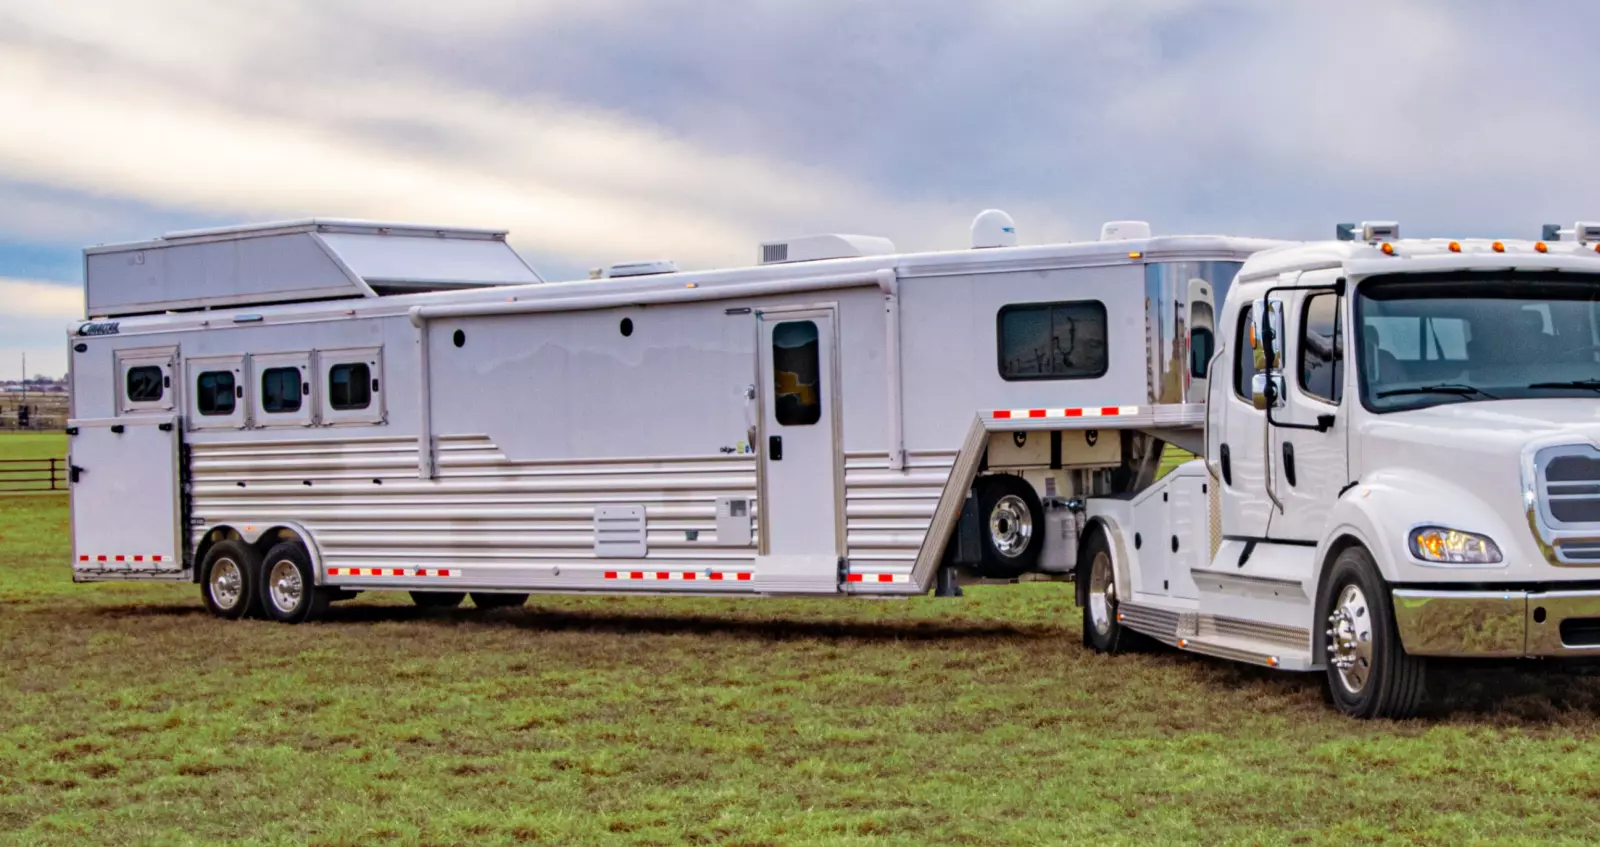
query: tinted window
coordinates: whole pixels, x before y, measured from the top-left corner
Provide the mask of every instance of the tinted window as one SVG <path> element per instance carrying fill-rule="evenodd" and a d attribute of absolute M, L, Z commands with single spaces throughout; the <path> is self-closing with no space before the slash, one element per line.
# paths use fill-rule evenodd
<path fill-rule="evenodd" d="M 164 391 L 164 377 L 162 368 L 158 366 L 139 366 L 128 369 L 126 379 L 126 391 L 128 400 L 135 403 L 154 402 L 162 399 Z"/>
<path fill-rule="evenodd" d="M 1241 309 L 1239 314 L 1233 353 L 1234 362 L 1233 367 L 1234 385 L 1235 395 L 1247 401 L 1251 401 L 1252 379 L 1255 374 L 1254 357 L 1250 334 L 1251 308 L 1247 306 Z"/>
<path fill-rule="evenodd" d="M 1343 379 L 1342 300 L 1332 292 L 1309 296 L 1304 307 L 1299 344 L 1300 355 L 1299 378 L 1302 389 L 1308 394 L 1337 404 L 1341 400 Z"/>
<path fill-rule="evenodd" d="M 998 315 L 998 367 L 1000 376 L 1006 380 L 1053 380 L 1098 378 L 1106 373 L 1108 366 L 1106 309 L 1098 300 L 1069 302 L 1003 306 Z"/>
<path fill-rule="evenodd" d="M 236 386 L 234 374 L 230 371 L 212 371 L 201 373 L 197 379 L 196 390 L 196 407 L 201 415 L 231 415 L 236 407 Z"/>
<path fill-rule="evenodd" d="M 821 418 L 821 384 L 819 338 L 816 324 L 811 321 L 791 321 L 776 324 L 772 334 L 775 399 L 775 414 L 778 424 L 786 426 L 815 425 Z"/>
<path fill-rule="evenodd" d="M 299 411 L 301 407 L 302 387 L 299 369 L 294 367 L 266 369 L 262 375 L 262 409 L 269 413 L 289 413 Z"/>
<path fill-rule="evenodd" d="M 356 410 L 368 408 L 371 402 L 372 392 L 370 368 L 366 363 L 335 364 L 329 371 L 329 403 L 334 410 Z"/>
<path fill-rule="evenodd" d="M 1210 359 L 1214 353 L 1214 338 L 1211 330 L 1203 328 L 1191 329 L 1190 336 L 1191 376 L 1196 379 L 1203 379 L 1207 378 Z"/>

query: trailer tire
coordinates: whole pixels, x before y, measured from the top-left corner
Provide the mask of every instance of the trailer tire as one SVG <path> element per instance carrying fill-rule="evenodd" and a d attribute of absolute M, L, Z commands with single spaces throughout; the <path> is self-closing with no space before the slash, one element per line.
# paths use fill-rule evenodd
<path fill-rule="evenodd" d="M 1118 618 L 1113 556 L 1110 541 L 1104 528 L 1096 526 L 1086 538 L 1081 551 L 1079 561 L 1088 563 L 1082 568 L 1087 589 L 1082 609 L 1083 642 L 1086 647 L 1098 653 L 1111 655 L 1133 651 L 1144 644 L 1141 635 L 1124 627 Z"/>
<path fill-rule="evenodd" d="M 229 620 L 258 615 L 261 607 L 258 589 L 260 557 L 255 549 L 237 540 L 223 540 L 213 545 L 207 552 L 202 564 L 201 586 L 203 599 L 208 610 L 217 617 Z"/>
<path fill-rule="evenodd" d="M 417 607 L 436 609 L 454 608 L 460 606 L 466 597 L 466 592 L 411 591 L 410 596 Z"/>
<path fill-rule="evenodd" d="M 1008 579 L 1034 569 L 1042 547 L 1044 532 L 1044 511 L 1038 496 L 1031 484 L 1021 477 L 1005 474 L 981 476 L 975 484 L 979 513 L 980 533 L 982 541 L 982 558 L 979 568 L 982 577 Z"/>
<path fill-rule="evenodd" d="M 1331 566 L 1319 597 L 1319 622 L 1323 625 L 1328 695 L 1337 709 L 1350 717 L 1403 719 L 1415 715 L 1424 700 L 1426 660 L 1406 654 L 1395 624 L 1391 595 L 1370 553 L 1359 545 L 1342 551 Z"/>
<path fill-rule="evenodd" d="M 279 622 L 297 624 L 316 620 L 325 613 L 333 595 L 333 590 L 316 585 L 316 575 L 309 553 L 298 540 L 282 541 L 270 548 L 260 568 L 260 594 L 267 616 Z"/>
<path fill-rule="evenodd" d="M 508 608 L 522 606 L 527 600 L 530 594 L 522 593 L 472 592 L 471 597 L 475 606 L 481 609 L 489 609 Z"/>

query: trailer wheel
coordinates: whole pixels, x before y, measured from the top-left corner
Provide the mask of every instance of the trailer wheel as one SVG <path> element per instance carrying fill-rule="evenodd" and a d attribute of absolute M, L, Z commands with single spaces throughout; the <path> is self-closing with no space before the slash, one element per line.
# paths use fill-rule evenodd
<path fill-rule="evenodd" d="M 1414 715 L 1424 699 L 1426 660 L 1406 654 L 1395 626 L 1391 596 L 1368 550 L 1358 546 L 1347 549 L 1336 558 L 1321 592 L 1320 615 L 1326 623 L 1325 636 L 1328 692 L 1335 706 L 1346 715 L 1358 718 L 1405 718 Z"/>
<path fill-rule="evenodd" d="M 1086 601 L 1083 605 L 1083 637 L 1085 646 L 1098 653 L 1113 654 L 1128 652 L 1139 645 L 1138 634 L 1123 627 L 1117 616 L 1117 602 L 1111 545 L 1104 529 L 1096 527 L 1089 535 L 1080 554 L 1080 562 L 1087 561 L 1086 576 L 1087 582 Z"/>
<path fill-rule="evenodd" d="M 411 598 L 416 605 L 423 608 L 453 608 L 459 606 L 466 597 L 466 592 L 411 591 L 409 593 Z"/>
<path fill-rule="evenodd" d="M 332 599 L 333 591 L 316 585 L 315 574 L 309 554 L 299 541 L 283 541 L 269 549 L 260 569 L 261 577 L 260 584 L 263 607 L 270 618 L 285 623 L 303 623 L 321 618 Z"/>
<path fill-rule="evenodd" d="M 224 540 L 211 547 L 203 560 L 201 585 L 204 602 L 210 612 L 220 618 L 234 620 L 259 611 L 258 577 L 260 558 L 255 549 L 237 540 Z"/>
<path fill-rule="evenodd" d="M 516 607 L 523 605 L 528 600 L 529 594 L 521 593 L 472 592 L 470 596 L 475 606 L 481 609 L 492 609 Z"/>
<path fill-rule="evenodd" d="M 980 477 L 975 484 L 978 504 L 983 553 L 980 571 L 983 576 L 994 578 L 1011 578 L 1034 569 L 1042 547 L 1044 528 L 1044 514 L 1042 505 L 1031 484 L 1021 477 L 1001 474 Z"/>

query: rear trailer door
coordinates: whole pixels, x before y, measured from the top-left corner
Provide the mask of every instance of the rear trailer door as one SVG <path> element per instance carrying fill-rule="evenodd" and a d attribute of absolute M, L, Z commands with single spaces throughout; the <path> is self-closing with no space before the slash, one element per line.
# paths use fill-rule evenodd
<path fill-rule="evenodd" d="M 126 416 L 118 419 L 69 420 L 69 472 L 75 581 L 115 580 L 132 578 L 181 580 L 187 578 L 180 552 L 182 508 L 180 484 L 179 429 L 173 416 Z"/>

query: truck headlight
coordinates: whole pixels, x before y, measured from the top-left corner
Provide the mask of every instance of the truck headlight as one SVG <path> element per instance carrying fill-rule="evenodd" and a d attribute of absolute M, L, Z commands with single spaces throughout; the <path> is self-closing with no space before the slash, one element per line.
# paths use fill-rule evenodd
<path fill-rule="evenodd" d="M 1486 536 L 1440 527 L 1425 526 L 1414 529 L 1410 536 L 1410 548 L 1413 555 L 1424 561 L 1448 564 L 1494 564 L 1502 561 L 1502 554 L 1496 544 Z"/>

